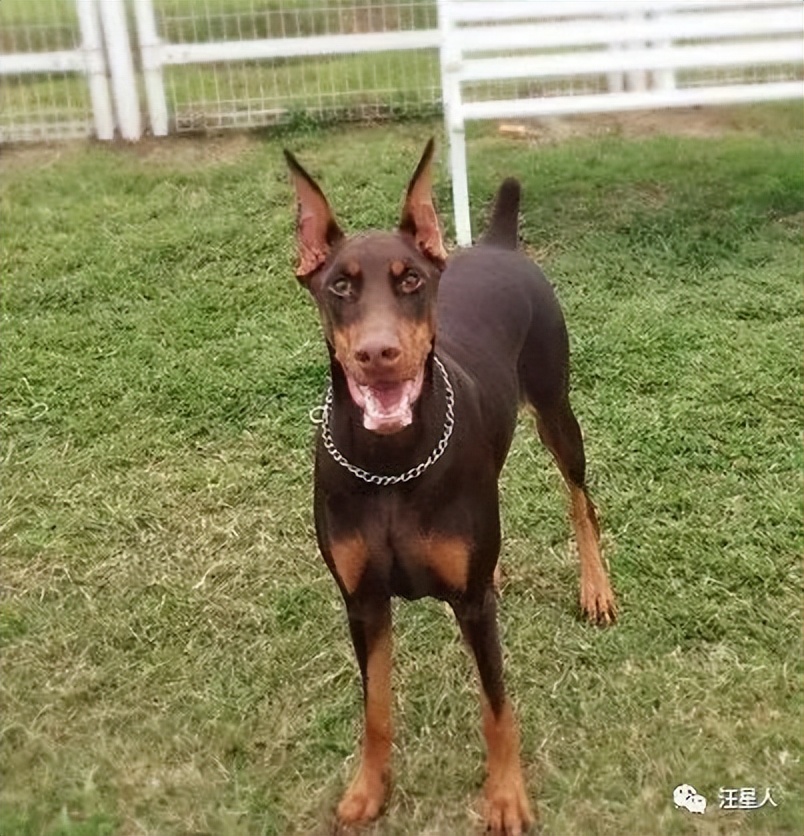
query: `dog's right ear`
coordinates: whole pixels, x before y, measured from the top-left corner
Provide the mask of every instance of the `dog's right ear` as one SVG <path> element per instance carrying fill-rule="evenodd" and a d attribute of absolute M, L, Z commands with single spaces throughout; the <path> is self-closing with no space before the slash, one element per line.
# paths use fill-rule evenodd
<path fill-rule="evenodd" d="M 308 286 L 313 274 L 323 265 L 332 249 L 344 236 L 334 217 L 326 198 L 318 185 L 299 163 L 291 152 L 284 150 L 284 155 L 288 165 L 295 190 L 297 203 L 296 234 L 298 253 L 298 263 L 296 269 L 296 276 L 301 283 Z"/>

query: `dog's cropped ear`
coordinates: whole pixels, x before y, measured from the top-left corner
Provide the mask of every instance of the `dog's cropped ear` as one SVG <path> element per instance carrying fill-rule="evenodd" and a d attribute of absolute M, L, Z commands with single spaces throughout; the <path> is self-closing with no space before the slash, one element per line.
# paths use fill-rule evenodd
<path fill-rule="evenodd" d="M 428 258 L 440 267 L 444 266 L 447 256 L 443 243 L 439 222 L 433 201 L 431 164 L 435 146 L 434 140 L 430 138 L 408 187 L 399 225 L 399 231 L 413 238 L 418 249 Z"/>
<path fill-rule="evenodd" d="M 290 152 L 285 149 L 284 154 L 288 165 L 295 190 L 297 203 L 296 234 L 298 253 L 298 263 L 296 269 L 296 276 L 302 284 L 308 285 L 313 273 L 324 264 L 333 246 L 339 242 L 344 236 L 321 189 Z"/>

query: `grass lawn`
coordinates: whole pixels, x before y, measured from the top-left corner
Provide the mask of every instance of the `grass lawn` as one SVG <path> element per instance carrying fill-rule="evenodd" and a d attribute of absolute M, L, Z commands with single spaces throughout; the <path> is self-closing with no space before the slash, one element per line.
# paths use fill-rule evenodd
<path fill-rule="evenodd" d="M 311 408 L 319 403 L 326 381 L 325 352 L 312 306 L 292 277 L 292 197 L 279 150 L 286 143 L 322 182 L 342 221 L 352 229 L 393 224 L 403 188 L 434 123 L 259 137 L 148 142 L 132 147 L 83 144 L 0 152 L 1 342 L 0 836 L 242 836 L 329 833 L 333 807 L 353 770 L 361 694 L 339 596 L 315 550 L 311 516 Z M 662 132 L 573 130 L 560 141 L 524 142 L 501 137 L 487 126 L 470 134 L 471 185 L 476 222 L 504 174 L 523 180 L 523 237 L 556 283 L 572 333 L 575 408 L 586 434 L 591 490 L 600 507 L 622 621 L 606 632 L 578 620 L 576 571 L 559 476 L 523 418 L 503 478 L 504 536 L 501 623 L 510 689 L 519 711 L 527 780 L 550 836 L 800 835 L 804 830 L 802 787 L 801 492 L 802 221 L 804 217 L 801 107 L 797 104 L 722 112 L 717 130 Z M 474 672 L 445 607 L 425 601 L 395 606 L 395 783 L 386 816 L 367 835 L 476 833 L 483 758 Z M 753 811 L 718 810 L 719 788 L 770 789 L 776 805 Z M 673 787 L 689 782 L 709 801 L 703 817 L 673 808 Z M 436 192 L 448 219 L 449 185 L 442 166 Z"/>

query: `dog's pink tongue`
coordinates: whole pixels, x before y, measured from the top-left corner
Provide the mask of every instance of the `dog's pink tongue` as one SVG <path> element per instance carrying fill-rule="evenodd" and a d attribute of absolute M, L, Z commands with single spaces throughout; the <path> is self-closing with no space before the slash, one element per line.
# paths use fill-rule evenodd
<path fill-rule="evenodd" d="M 351 398 L 362 411 L 363 425 L 366 429 L 383 434 L 388 434 L 396 432 L 411 424 L 413 420 L 412 407 L 421 392 L 423 377 L 422 370 L 416 379 L 403 381 L 393 384 L 373 386 L 359 384 L 350 375 L 346 375 Z"/>
<path fill-rule="evenodd" d="M 363 416 L 364 428 L 378 432 L 392 432 L 412 424 L 412 404 L 411 399 L 412 381 L 406 381 L 389 387 L 375 388 L 367 386 L 361 388 L 364 397 Z"/>

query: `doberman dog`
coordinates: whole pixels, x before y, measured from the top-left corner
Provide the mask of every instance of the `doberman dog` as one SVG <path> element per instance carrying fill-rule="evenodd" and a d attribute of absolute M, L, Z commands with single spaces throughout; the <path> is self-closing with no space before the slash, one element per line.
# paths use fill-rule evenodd
<path fill-rule="evenodd" d="M 344 235 L 321 189 L 290 152 L 285 152 L 297 198 L 298 277 L 318 306 L 330 359 L 331 382 L 317 444 L 314 485 L 314 515 L 318 545 L 345 601 L 350 632 L 362 677 L 365 725 L 359 769 L 336 810 L 339 824 L 363 824 L 379 815 L 386 799 L 392 738 L 391 697 L 391 598 L 431 596 L 448 602 L 475 657 L 481 684 L 482 724 L 487 750 L 487 778 L 484 789 L 486 830 L 496 834 L 521 834 L 533 820 L 520 766 L 518 729 L 503 683 L 503 666 L 496 621 L 496 569 L 501 543 L 498 484 L 522 400 L 535 411 L 539 436 L 553 455 L 569 489 L 571 513 L 580 559 L 580 605 L 591 621 L 606 625 L 615 619 L 615 601 L 601 557 L 596 512 L 585 487 L 585 457 L 581 432 L 568 401 L 568 334 L 553 289 L 537 266 L 517 249 L 520 184 L 508 179 L 501 186 L 489 228 L 480 243 L 447 259 L 432 196 L 431 139 L 408 186 L 398 231 Z"/>

